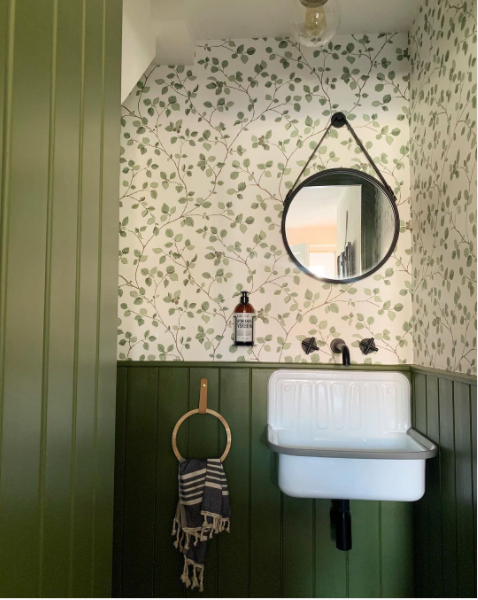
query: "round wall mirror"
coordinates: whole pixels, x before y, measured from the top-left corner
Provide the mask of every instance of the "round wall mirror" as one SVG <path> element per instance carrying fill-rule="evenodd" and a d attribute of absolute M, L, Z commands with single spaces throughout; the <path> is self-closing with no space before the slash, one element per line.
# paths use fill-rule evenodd
<path fill-rule="evenodd" d="M 367 174 L 351 169 L 332 169 L 320 172 L 308 178 L 290 194 L 285 204 L 282 222 L 282 233 L 285 246 L 291 258 L 302 271 L 322 281 L 330 283 L 347 283 L 363 279 L 378 270 L 390 257 L 396 245 L 399 233 L 399 217 L 393 193 L 385 188 L 380 182 Z"/>

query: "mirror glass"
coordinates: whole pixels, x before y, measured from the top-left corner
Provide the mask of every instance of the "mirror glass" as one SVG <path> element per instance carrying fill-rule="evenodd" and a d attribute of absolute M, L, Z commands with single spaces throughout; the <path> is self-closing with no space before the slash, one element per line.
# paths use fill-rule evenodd
<path fill-rule="evenodd" d="M 287 203 L 284 212 L 282 230 L 285 244 L 290 256 L 302 270 L 319 279 L 330 282 L 346 282 L 363 278 L 374 272 L 388 260 L 396 244 L 399 231 L 399 219 L 394 199 L 377 180 L 361 172 L 344 169 L 334 169 L 313 175 L 294 191 Z"/>

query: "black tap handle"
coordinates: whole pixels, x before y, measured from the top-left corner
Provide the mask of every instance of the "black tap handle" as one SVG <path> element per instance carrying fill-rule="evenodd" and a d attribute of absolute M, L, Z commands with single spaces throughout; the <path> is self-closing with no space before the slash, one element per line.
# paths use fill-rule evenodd
<path fill-rule="evenodd" d="M 304 351 L 307 355 L 311 353 L 319 350 L 319 348 L 316 343 L 316 340 L 313 336 L 312 338 L 308 338 L 303 340 L 302 343 L 302 347 Z"/>
<path fill-rule="evenodd" d="M 364 355 L 367 355 L 372 352 L 378 352 L 378 349 L 375 344 L 374 339 L 375 338 L 370 338 L 368 339 L 363 339 L 359 344 L 359 346 L 361 350 Z"/>

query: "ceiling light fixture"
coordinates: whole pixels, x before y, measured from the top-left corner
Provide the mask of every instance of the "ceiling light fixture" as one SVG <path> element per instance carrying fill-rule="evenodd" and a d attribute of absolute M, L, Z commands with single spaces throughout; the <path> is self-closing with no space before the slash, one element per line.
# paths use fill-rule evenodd
<path fill-rule="evenodd" d="M 306 8 L 304 22 L 293 24 L 293 34 L 297 42 L 308 47 L 316 48 L 324 45 L 329 42 L 336 33 L 340 24 L 341 14 L 338 0 L 300 0 L 301 4 Z"/>

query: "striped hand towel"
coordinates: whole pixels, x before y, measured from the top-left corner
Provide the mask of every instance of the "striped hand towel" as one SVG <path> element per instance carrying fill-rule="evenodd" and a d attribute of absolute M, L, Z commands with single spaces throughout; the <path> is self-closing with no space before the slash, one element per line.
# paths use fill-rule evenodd
<path fill-rule="evenodd" d="M 180 461 L 178 478 L 179 482 L 179 500 L 171 534 L 176 536 L 175 546 L 184 556 L 184 568 L 181 580 L 187 587 L 203 589 L 204 575 L 204 565 L 208 540 L 217 534 L 225 530 L 230 532 L 230 508 L 228 487 L 222 464 L 219 459 L 190 459 Z"/>

